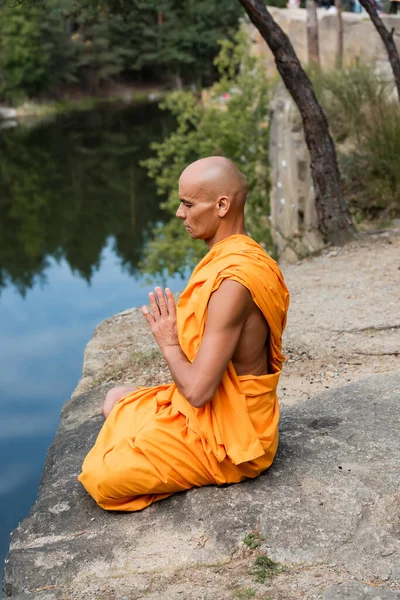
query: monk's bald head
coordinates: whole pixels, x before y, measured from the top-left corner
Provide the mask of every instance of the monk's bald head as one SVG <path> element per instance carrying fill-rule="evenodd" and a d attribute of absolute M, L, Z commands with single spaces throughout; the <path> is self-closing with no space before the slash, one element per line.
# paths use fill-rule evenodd
<path fill-rule="evenodd" d="M 182 220 L 190 236 L 194 239 L 203 239 L 210 248 L 214 243 L 234 234 L 245 234 L 244 215 L 244 208 L 248 187 L 244 176 L 229 159 L 220 156 L 201 159 L 189 165 L 183 172 L 179 180 L 179 191 L 180 205 L 175 215 Z"/>
<path fill-rule="evenodd" d="M 228 197 L 234 210 L 238 209 L 243 210 L 248 191 L 248 185 L 245 177 L 238 169 L 231 160 L 220 156 L 213 156 L 198 160 L 188 166 L 182 173 L 179 182 L 180 188 L 189 189 L 194 193 L 201 191 L 202 195 L 208 197 L 211 202 L 220 197 Z"/>

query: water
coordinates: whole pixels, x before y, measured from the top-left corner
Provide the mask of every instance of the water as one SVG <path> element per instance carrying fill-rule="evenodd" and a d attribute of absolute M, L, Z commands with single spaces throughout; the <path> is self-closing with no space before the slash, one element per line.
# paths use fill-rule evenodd
<path fill-rule="evenodd" d="M 150 239 L 152 226 L 166 218 L 160 209 L 154 186 L 138 162 L 149 153 L 149 142 L 165 136 L 168 126 L 165 117 L 153 104 L 129 108 L 109 107 L 85 113 L 75 113 L 35 127 L 0 131 L 0 412 L 0 565 L 8 551 L 9 533 L 27 513 L 35 500 L 46 451 L 57 429 L 61 407 L 76 386 L 81 374 L 84 348 L 97 324 L 105 318 L 127 308 L 145 303 L 150 286 L 144 287 L 137 266 L 146 240 Z M 167 282 L 175 291 L 182 287 L 181 279 Z"/>

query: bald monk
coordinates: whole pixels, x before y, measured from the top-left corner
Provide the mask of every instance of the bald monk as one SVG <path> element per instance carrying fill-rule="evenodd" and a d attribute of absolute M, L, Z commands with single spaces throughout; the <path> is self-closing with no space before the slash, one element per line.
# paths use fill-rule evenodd
<path fill-rule="evenodd" d="M 279 410 L 276 391 L 282 363 L 281 336 L 286 320 L 289 296 L 277 264 L 245 233 L 244 210 L 248 187 L 244 177 L 232 162 L 223 157 L 209 157 L 197 161 L 184 169 L 179 181 L 180 204 L 176 214 L 192 238 L 204 240 L 210 250 L 195 269 L 177 305 L 169 288 L 164 291 L 158 286 L 149 296 L 149 307 L 143 307 L 142 311 L 169 367 L 173 383 L 149 388 L 122 386 L 109 390 L 103 405 L 105 421 L 94 446 L 85 459 L 79 479 L 100 506 L 109 510 L 137 511 L 176 492 L 199 486 L 233 483 L 255 477 L 270 466 L 277 450 Z"/>

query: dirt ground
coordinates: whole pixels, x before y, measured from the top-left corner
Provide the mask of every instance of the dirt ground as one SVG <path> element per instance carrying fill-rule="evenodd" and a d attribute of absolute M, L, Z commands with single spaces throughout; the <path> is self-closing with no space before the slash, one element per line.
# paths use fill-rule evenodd
<path fill-rule="evenodd" d="M 400 371 L 400 228 L 373 234 L 364 234 L 357 240 L 342 248 L 332 248 L 295 265 L 280 265 L 292 297 L 284 339 L 284 352 L 287 358 L 281 378 L 279 393 L 281 404 L 292 405 L 302 402 L 331 388 L 339 387 L 374 373 Z M 168 580 L 169 597 L 185 600 L 216 598 L 273 600 L 321 599 L 328 585 L 353 579 L 343 566 L 334 564 L 286 565 L 284 571 L 265 583 L 256 583 L 251 570 L 259 550 L 250 551 L 243 546 L 228 564 L 208 566 L 178 572 Z M 168 370 L 139 310 L 130 309 L 103 322 L 97 329 L 86 350 L 83 377 L 74 395 L 84 392 L 97 385 L 109 386 L 125 382 L 140 385 L 156 385 L 170 381 Z M 167 581 L 161 576 L 136 597 L 157 600 L 163 596 Z M 113 598 L 122 597 L 112 590 L 109 582 L 101 597 Z M 369 590 L 382 586 L 381 581 L 369 580 L 365 582 Z M 87 588 L 82 598 L 97 597 Z"/>
<path fill-rule="evenodd" d="M 318 256 L 303 261 L 295 265 L 281 265 L 291 296 L 287 326 L 283 337 L 284 353 L 287 358 L 280 381 L 279 394 L 281 404 L 296 404 L 328 389 L 341 386 L 373 373 L 395 371 L 400 369 L 400 228 L 373 234 L 363 234 L 358 240 L 340 248 L 331 248 Z M 83 377 L 74 396 L 102 383 L 134 383 L 138 385 L 156 385 L 170 381 L 168 369 L 149 332 L 140 311 L 130 309 L 103 322 L 97 329 L 86 350 Z"/>
<path fill-rule="evenodd" d="M 291 295 L 291 302 L 284 339 L 284 353 L 288 357 L 281 376 L 279 397 L 282 404 L 295 404 L 328 389 L 345 385 L 369 374 L 400 370 L 400 228 L 373 234 L 365 234 L 358 240 L 344 247 L 330 249 L 319 256 L 302 262 L 296 265 L 281 266 Z"/>

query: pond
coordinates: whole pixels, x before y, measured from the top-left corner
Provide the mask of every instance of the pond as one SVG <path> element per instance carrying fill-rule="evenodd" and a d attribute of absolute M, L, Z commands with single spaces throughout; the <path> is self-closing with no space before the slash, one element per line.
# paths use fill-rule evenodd
<path fill-rule="evenodd" d="M 119 311 L 145 303 L 151 286 L 144 286 L 138 265 L 145 244 L 151 238 L 152 227 L 166 218 L 159 206 L 161 200 L 139 161 L 150 154 L 149 142 L 162 138 L 168 131 L 168 119 L 154 104 L 126 107 L 110 105 L 89 112 L 73 113 L 39 124 L 0 131 L 0 382 L 1 386 L 0 409 L 0 559 L 2 564 L 8 549 L 10 532 L 27 513 L 35 500 L 46 452 L 57 429 L 61 408 L 80 380 L 84 349 L 98 323 Z M 174 292 L 183 287 L 182 279 L 167 280 Z"/>

